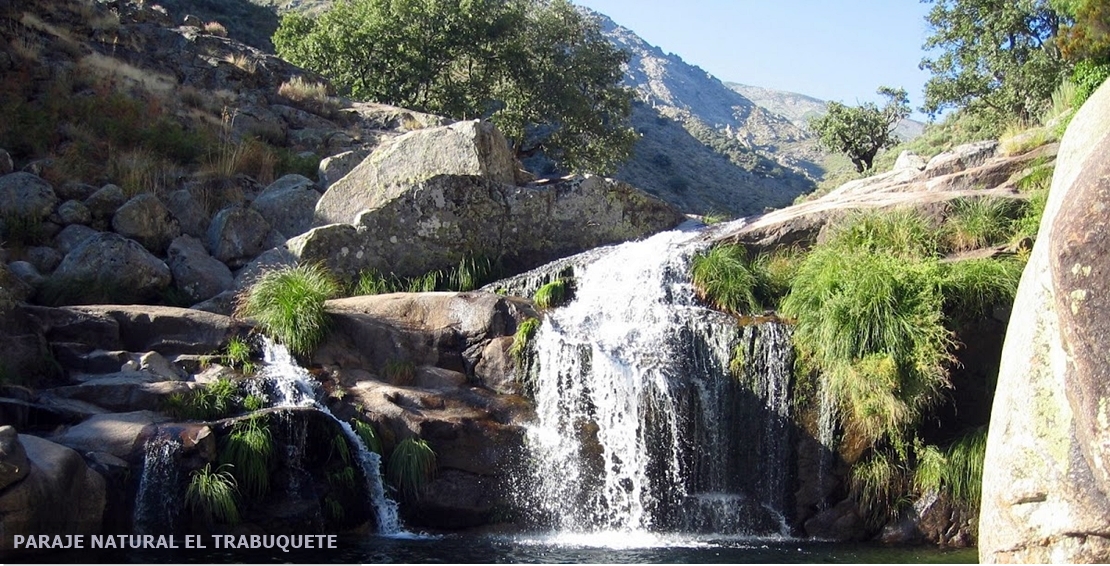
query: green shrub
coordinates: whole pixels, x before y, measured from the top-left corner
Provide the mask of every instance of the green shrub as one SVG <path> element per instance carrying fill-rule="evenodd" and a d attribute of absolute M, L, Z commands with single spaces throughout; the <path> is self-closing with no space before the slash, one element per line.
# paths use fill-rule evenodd
<path fill-rule="evenodd" d="M 186 504 L 193 513 L 201 517 L 207 522 L 216 520 L 229 524 L 237 524 L 240 519 L 236 501 L 237 489 L 235 479 L 221 464 L 214 472 L 209 462 L 204 468 L 194 471 L 186 492 Z"/>
<path fill-rule="evenodd" d="M 857 501 L 867 523 L 875 528 L 888 520 L 894 519 L 905 502 L 901 500 L 908 491 L 906 481 L 907 476 L 903 458 L 884 450 L 872 452 L 869 456 L 859 462 L 852 468 L 850 482 L 851 495 Z"/>
<path fill-rule="evenodd" d="M 1110 76 L 1110 64 L 1106 63 L 1098 64 L 1091 60 L 1085 60 L 1077 63 L 1073 72 L 1072 79 L 1076 85 L 1075 93 L 1072 106 L 1078 109 Z"/>
<path fill-rule="evenodd" d="M 239 299 L 237 314 L 255 319 L 265 333 L 286 345 L 294 354 L 308 355 L 323 340 L 328 329 L 328 316 L 324 304 L 326 300 L 338 294 L 338 285 L 322 266 L 305 265 L 269 271 L 263 274 Z"/>
<path fill-rule="evenodd" d="M 167 397 L 163 403 L 163 410 L 173 418 L 193 420 L 211 420 L 223 418 L 233 413 L 237 409 L 236 402 L 239 392 L 237 384 L 230 379 L 221 377 L 215 381 L 185 393 L 176 393 Z"/>
<path fill-rule="evenodd" d="M 261 409 L 266 406 L 266 399 L 260 395 L 247 395 L 243 400 L 242 405 L 245 410 L 253 412 Z"/>
<path fill-rule="evenodd" d="M 805 256 L 798 248 L 790 247 L 777 250 L 769 254 L 759 254 L 751 266 L 757 279 L 757 294 L 762 304 L 766 307 L 773 305 L 777 308 L 781 300 L 789 293 L 793 280 L 801 263 Z"/>
<path fill-rule="evenodd" d="M 232 337 L 227 344 L 224 357 L 230 367 L 240 370 L 245 374 L 250 374 L 254 372 L 254 366 L 251 361 L 252 351 L 251 345 L 244 339 L 237 337 Z"/>
<path fill-rule="evenodd" d="M 987 427 L 983 426 L 971 430 L 956 439 L 943 451 L 932 445 L 920 446 L 915 450 L 917 462 L 913 477 L 914 488 L 920 493 L 931 491 L 943 492 L 972 510 L 977 510 L 980 504 L 983 468 L 987 435 Z"/>
<path fill-rule="evenodd" d="M 982 248 L 1007 242 L 1012 234 L 1012 221 L 1016 208 L 1015 204 L 1011 199 L 988 198 L 961 199 L 954 203 L 952 212 L 947 218 L 942 230 L 942 235 L 947 249 L 954 251 L 964 251 Z"/>
<path fill-rule="evenodd" d="M 824 247 L 841 249 L 846 253 L 858 252 L 863 253 L 882 253 L 902 258 L 924 258 L 936 256 L 939 246 L 939 239 L 936 232 L 925 217 L 914 209 L 896 209 L 892 210 L 863 211 L 854 214 L 832 229 L 830 236 Z"/>
<path fill-rule="evenodd" d="M 535 293 L 533 298 L 535 305 L 539 308 L 544 310 L 558 307 L 564 305 L 570 298 L 570 283 L 565 279 L 561 278 L 543 285 Z"/>
<path fill-rule="evenodd" d="M 691 278 L 698 298 L 717 309 L 734 314 L 747 314 L 760 310 L 760 303 L 756 295 L 757 278 L 752 268 L 746 249 L 740 245 L 719 245 L 695 256 L 691 262 Z"/>
<path fill-rule="evenodd" d="M 1015 244 L 1026 239 L 1035 240 L 1039 231 L 1049 192 L 1047 188 L 1033 191 L 1029 193 L 1029 199 L 1023 213 L 1013 222 L 1013 233 L 1010 243 Z"/>
<path fill-rule="evenodd" d="M 387 468 L 387 478 L 391 485 L 401 493 L 404 498 L 413 499 L 419 495 L 423 488 L 434 476 L 437 467 L 435 454 L 425 441 L 415 438 L 407 438 L 399 443 L 390 456 Z"/>
<path fill-rule="evenodd" d="M 219 450 L 219 462 L 232 467 L 232 473 L 245 496 L 258 498 L 267 493 L 269 489 L 269 471 L 273 448 L 273 440 L 267 422 L 263 417 L 253 416 L 253 417 L 236 422 L 229 433 L 224 437 Z"/>

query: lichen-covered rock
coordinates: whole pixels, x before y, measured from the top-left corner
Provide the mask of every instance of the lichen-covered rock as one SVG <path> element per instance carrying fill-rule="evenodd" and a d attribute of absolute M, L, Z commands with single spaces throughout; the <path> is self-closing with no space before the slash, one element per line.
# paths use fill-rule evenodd
<path fill-rule="evenodd" d="M 115 213 L 127 200 L 126 194 L 121 187 L 113 184 L 107 184 L 88 197 L 84 203 L 89 210 L 95 227 L 99 229 L 106 229 Z"/>
<path fill-rule="evenodd" d="M 104 302 L 127 303 L 147 301 L 157 298 L 171 283 L 171 274 L 168 266 L 135 241 L 113 233 L 101 233 L 87 240 L 81 245 L 66 255 L 62 262 L 49 279 L 49 286 L 54 288 L 60 302 L 75 304 L 87 302 Z"/>
<path fill-rule="evenodd" d="M 184 292 L 191 302 L 201 302 L 232 288 L 234 279 L 228 267 L 207 253 L 201 241 L 191 236 L 184 235 L 173 240 L 167 251 L 167 263 L 171 271 L 176 287 Z"/>
<path fill-rule="evenodd" d="M 208 230 L 210 220 L 203 207 L 190 190 L 180 189 L 169 194 L 166 198 L 166 207 L 177 220 L 182 233 L 198 238 L 205 238 Z"/>
<path fill-rule="evenodd" d="M 206 244 L 211 255 L 232 269 L 242 267 L 265 250 L 272 228 L 256 210 L 236 206 L 221 210 L 212 221 L 208 229 Z"/>
<path fill-rule="evenodd" d="M 51 185 L 37 176 L 23 172 L 16 172 L 0 176 L 0 218 L 11 217 L 39 220 L 45 219 L 53 212 L 58 200 Z"/>
<path fill-rule="evenodd" d="M 251 208 L 259 212 L 272 228 L 288 238 L 300 235 L 312 227 L 315 208 L 320 195 L 312 181 L 302 175 L 290 174 L 278 179 L 266 188 L 251 204 Z"/>
<path fill-rule="evenodd" d="M 30 466 L 29 474 L 0 493 L 0 531 L 6 534 L 0 538 L 0 549 L 10 550 L 15 542 L 10 534 L 61 535 L 100 533 L 106 500 L 105 482 L 102 476 L 88 468 L 80 455 L 73 450 L 38 437 L 22 434 L 17 438 L 25 450 Z"/>
<path fill-rule="evenodd" d="M 951 174 L 965 169 L 969 169 L 983 164 L 990 158 L 995 156 L 998 145 L 996 140 L 986 140 L 958 146 L 949 151 L 934 156 L 924 167 L 925 175 L 931 177 Z"/>
<path fill-rule="evenodd" d="M 91 222 L 92 218 L 89 208 L 81 202 L 76 200 L 67 200 L 58 206 L 57 213 L 63 225 L 78 224 L 87 224 Z"/>
<path fill-rule="evenodd" d="M 353 276 L 367 268 L 413 276 L 458 265 L 466 257 L 500 257 L 508 269 L 521 271 L 595 247 L 635 239 L 676 226 L 685 218 L 670 206 L 619 181 L 597 177 L 575 177 L 544 186 L 519 187 L 476 176 L 442 175 L 415 183 L 405 191 L 358 215 L 354 226 L 339 224 L 318 228 L 291 240 L 286 245 L 302 262 L 321 262 L 343 276 Z"/>
<path fill-rule="evenodd" d="M 115 232 L 138 242 L 154 254 L 162 256 L 173 239 L 181 234 L 180 226 L 170 212 L 154 194 L 145 193 L 132 198 L 119 208 L 112 218 L 112 227 Z"/>
<path fill-rule="evenodd" d="M 320 185 L 325 189 L 346 175 L 367 157 L 370 153 L 370 149 L 357 149 L 343 152 L 322 159 L 318 167 L 318 176 L 320 181 Z"/>
<path fill-rule="evenodd" d="M 927 161 L 922 157 L 905 149 L 899 155 L 891 170 L 912 170 L 919 171 L 924 169 L 927 165 Z"/>
<path fill-rule="evenodd" d="M 1106 252 L 1106 215 L 1101 213 L 1110 192 L 1110 85 L 1104 85 L 1089 99 L 1072 120 L 1062 140 L 1053 179 L 1040 230 L 1018 289 L 1004 343 L 987 444 L 979 529 L 979 549 L 981 562 L 1110 562 L 1110 461 L 1106 460 L 1110 437 L 1106 352 L 1110 347 L 1106 325 L 1110 256 Z"/>
<path fill-rule="evenodd" d="M 489 123 L 475 120 L 457 123 L 442 127 L 421 129 L 398 137 L 383 144 L 344 177 L 330 186 L 318 203 L 316 209 L 316 224 L 352 223 L 357 215 L 364 210 L 377 208 L 418 182 L 440 175 L 453 175 L 481 177 L 498 183 L 511 184 L 515 183 L 516 163 L 505 139 L 498 130 Z"/>

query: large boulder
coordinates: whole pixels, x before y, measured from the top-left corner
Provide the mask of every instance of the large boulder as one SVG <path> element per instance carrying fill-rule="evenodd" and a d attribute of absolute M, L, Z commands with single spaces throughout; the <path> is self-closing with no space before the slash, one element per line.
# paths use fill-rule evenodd
<path fill-rule="evenodd" d="M 15 428 L 11 426 L 0 426 L 0 492 L 8 486 L 25 478 L 30 473 L 30 464 L 25 450 L 21 442 L 19 442 L 18 434 Z"/>
<path fill-rule="evenodd" d="M 173 239 L 182 234 L 178 222 L 162 202 L 153 194 L 145 193 L 132 198 L 119 208 L 113 216 L 111 224 L 114 231 L 141 244 L 156 255 L 162 256 Z"/>
<path fill-rule="evenodd" d="M 621 182 L 599 177 L 574 177 L 550 184 L 521 187 L 479 176 L 439 175 L 413 184 L 386 199 L 384 195 L 356 218 L 354 225 L 337 224 L 317 228 L 289 241 L 286 246 L 303 262 L 322 262 L 337 273 L 350 277 L 368 268 L 412 277 L 433 270 L 457 266 L 466 256 L 500 257 L 508 269 L 522 271 L 547 262 L 600 246 L 638 238 L 676 226 L 685 218 L 672 207 Z"/>
<path fill-rule="evenodd" d="M 141 410 L 132 412 L 97 414 L 53 437 L 52 441 L 82 452 L 105 452 L 133 464 L 141 463 L 144 456 L 146 443 L 157 435 L 159 424 L 168 421 L 167 417 L 148 410 Z"/>
<path fill-rule="evenodd" d="M 260 213 L 252 209 L 235 206 L 221 210 L 213 219 L 209 226 L 207 234 L 207 247 L 212 256 L 232 269 L 244 266 L 266 249 L 271 227 Z"/>
<path fill-rule="evenodd" d="M 0 176 L 0 218 L 7 217 L 14 217 L 35 220 L 43 220 L 53 212 L 58 200 L 51 185 L 37 176 L 22 171 Z"/>
<path fill-rule="evenodd" d="M 94 226 L 98 229 L 106 229 L 115 212 L 128 200 L 122 188 L 113 184 L 107 184 L 89 196 L 84 202 L 91 215 Z"/>
<path fill-rule="evenodd" d="M 186 189 L 180 189 L 170 193 L 166 198 L 166 207 L 178 222 L 182 233 L 199 238 L 206 237 L 210 219 L 203 206 L 195 197 L 192 192 Z"/>
<path fill-rule="evenodd" d="M 14 543 L 13 534 L 55 535 L 88 535 L 100 532 L 106 501 L 105 481 L 102 476 L 88 468 L 81 456 L 71 449 L 32 435 L 19 435 L 18 440 L 25 450 L 30 467 L 27 476 L 0 492 L 0 549 L 11 550 Z"/>
<path fill-rule="evenodd" d="M 166 264 L 153 255 L 139 243 L 114 233 L 101 233 L 86 240 L 74 250 L 68 253 L 47 282 L 54 302 L 67 303 L 109 302 L 124 303 L 148 301 L 155 299 L 171 284 L 171 273 Z"/>
<path fill-rule="evenodd" d="M 384 143 L 345 176 L 330 186 L 315 208 L 317 224 L 352 223 L 361 211 L 380 207 L 385 202 L 394 198 L 414 183 L 439 175 L 456 175 L 482 177 L 499 183 L 514 184 L 516 175 L 516 162 L 505 139 L 498 130 L 489 123 L 476 120 L 456 123 L 446 126 L 417 130 Z"/>
<path fill-rule="evenodd" d="M 272 228 L 288 238 L 300 235 L 312 227 L 315 208 L 320 195 L 312 181 L 302 175 L 290 174 L 278 179 L 266 188 L 251 204 L 251 208 L 259 212 Z"/>
<path fill-rule="evenodd" d="M 1110 303 L 1110 256 L 1107 252 L 1105 204 L 1110 194 L 1110 87 L 1106 84 L 1091 97 L 1073 119 L 1061 143 L 1052 185 L 1038 237 L 1019 285 L 1004 344 L 990 426 L 984 468 L 979 550 L 982 562 L 1110 562 L 1110 463 L 1106 449 L 1110 444 L 1110 385 L 1107 381 L 1110 336 L 1106 313 Z"/>
<path fill-rule="evenodd" d="M 184 235 L 175 239 L 168 248 L 167 261 L 177 288 L 183 292 L 194 303 L 201 302 L 232 288 L 234 284 L 234 279 L 228 267 L 208 254 L 200 240 L 188 235 Z"/>

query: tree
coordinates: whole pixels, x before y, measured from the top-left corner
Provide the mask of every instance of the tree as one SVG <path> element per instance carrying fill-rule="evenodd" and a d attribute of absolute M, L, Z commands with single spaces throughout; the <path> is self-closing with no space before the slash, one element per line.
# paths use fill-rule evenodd
<path fill-rule="evenodd" d="M 924 0 L 935 3 L 927 18 L 932 30 L 923 47 L 927 51 L 939 50 L 939 55 L 922 59 L 920 67 L 933 73 L 926 85 L 924 111 L 934 116 L 946 108 L 966 108 L 975 113 L 991 112 L 1003 119 L 1014 117 L 1026 119 L 1039 114 L 1062 77 L 1065 67 L 1054 39 L 1061 23 L 1060 14 L 1045 0 Z"/>
<path fill-rule="evenodd" d="M 629 156 L 635 138 L 629 124 L 632 93 L 620 85 L 627 56 L 602 37 L 598 24 L 582 15 L 566 0 L 341 0 L 316 18 L 293 13 L 285 15 L 273 38 L 279 56 L 329 77 L 341 91 L 357 99 L 377 101 L 461 119 L 489 118 L 506 134 L 521 157 L 541 152 L 564 169 L 585 169 L 608 173 Z"/>
<path fill-rule="evenodd" d="M 860 173 L 871 168 L 875 155 L 882 149 L 892 147 L 899 142 L 893 132 L 898 122 L 911 114 L 905 89 L 894 89 L 883 86 L 877 92 L 888 99 L 886 104 L 881 108 L 870 102 L 853 107 L 837 102 L 829 103 L 826 114 L 813 118 L 809 122 L 809 129 L 819 137 L 819 143 L 828 150 L 846 153 Z"/>

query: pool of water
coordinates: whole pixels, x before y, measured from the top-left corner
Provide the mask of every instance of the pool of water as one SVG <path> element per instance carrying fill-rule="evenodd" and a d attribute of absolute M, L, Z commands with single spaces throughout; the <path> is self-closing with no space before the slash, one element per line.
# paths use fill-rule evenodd
<path fill-rule="evenodd" d="M 659 535 L 621 532 L 577 534 L 522 534 L 501 536 L 449 535 L 424 535 L 374 536 L 366 538 L 340 538 L 336 549 L 318 550 L 218 550 L 214 549 L 142 550 L 98 550 L 60 551 L 31 555 L 6 557 L 6 562 L 97 563 L 408 563 L 976 563 L 976 549 L 943 550 L 932 547 L 890 547 L 873 544 L 824 543 L 786 539 L 759 539 L 732 537 Z"/>

